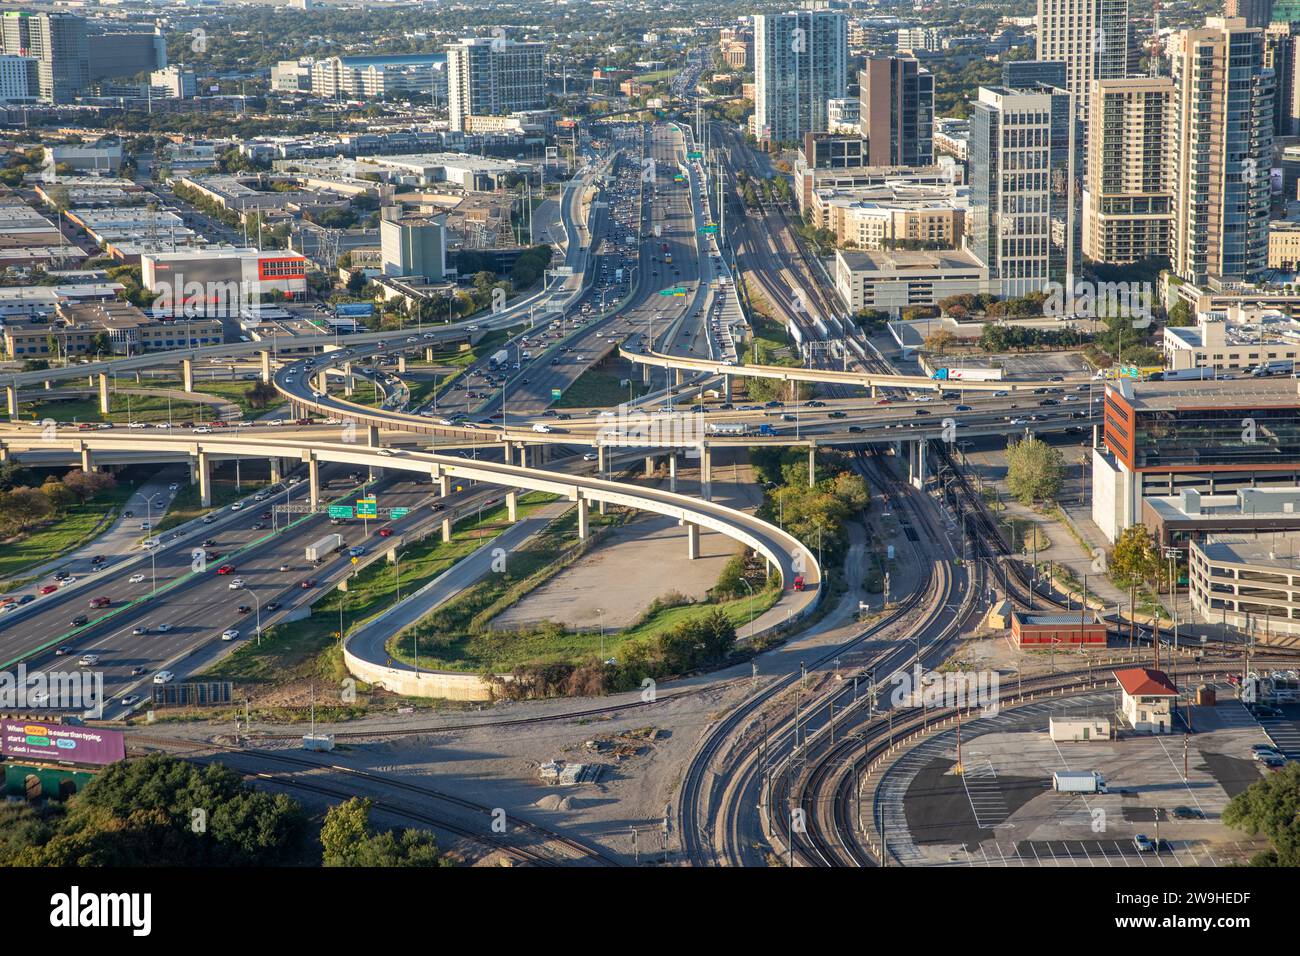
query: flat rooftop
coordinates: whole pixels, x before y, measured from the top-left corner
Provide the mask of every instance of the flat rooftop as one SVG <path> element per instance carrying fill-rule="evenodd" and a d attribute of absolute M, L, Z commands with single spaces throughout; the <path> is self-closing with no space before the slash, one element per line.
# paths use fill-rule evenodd
<path fill-rule="evenodd" d="M 1300 406 L 1300 383 L 1289 377 L 1272 376 L 1257 378 L 1241 378 L 1193 381 L 1143 382 L 1107 383 L 1107 391 L 1126 391 L 1131 395 L 1130 404 L 1137 410 L 1160 411 L 1188 407 L 1242 408 Z"/>
<path fill-rule="evenodd" d="M 1210 561 L 1259 565 L 1281 569 L 1300 570 L 1300 532 L 1264 534 L 1257 538 L 1253 535 L 1214 535 L 1208 540 L 1197 545 Z"/>

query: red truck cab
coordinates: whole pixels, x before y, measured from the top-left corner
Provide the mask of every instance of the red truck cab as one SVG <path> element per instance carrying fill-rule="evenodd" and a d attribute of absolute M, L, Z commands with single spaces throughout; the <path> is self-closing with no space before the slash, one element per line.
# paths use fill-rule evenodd
<path fill-rule="evenodd" d="M 801 574 L 795 576 L 793 584 L 793 590 L 798 591 L 803 591 L 805 588 L 805 581 L 803 575 Z"/>

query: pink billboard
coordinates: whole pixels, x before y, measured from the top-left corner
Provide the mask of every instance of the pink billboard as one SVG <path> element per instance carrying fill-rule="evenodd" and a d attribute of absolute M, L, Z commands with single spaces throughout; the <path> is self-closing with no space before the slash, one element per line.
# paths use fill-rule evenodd
<path fill-rule="evenodd" d="M 106 765 L 126 758 L 123 732 L 108 729 L 41 722 L 28 720 L 7 719 L 0 722 L 0 753 L 11 758 L 68 762 L 83 764 Z"/>

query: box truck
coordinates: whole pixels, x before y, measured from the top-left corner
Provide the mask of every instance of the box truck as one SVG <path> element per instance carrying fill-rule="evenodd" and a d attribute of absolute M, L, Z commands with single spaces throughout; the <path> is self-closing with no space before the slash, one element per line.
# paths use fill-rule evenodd
<path fill-rule="evenodd" d="M 1106 782 L 1101 773 L 1096 771 L 1059 771 L 1052 774 L 1053 789 L 1059 792 L 1076 793 L 1107 793 Z"/>

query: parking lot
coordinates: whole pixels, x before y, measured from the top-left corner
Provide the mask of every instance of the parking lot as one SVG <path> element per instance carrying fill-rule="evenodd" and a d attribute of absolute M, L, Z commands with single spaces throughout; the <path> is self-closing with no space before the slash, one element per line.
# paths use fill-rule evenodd
<path fill-rule="evenodd" d="M 1051 716 L 1114 716 L 1116 700 L 1111 692 L 1037 702 L 963 725 L 962 775 L 952 773 L 957 754 L 954 731 L 934 735 L 901 757 L 886 773 L 877 791 L 876 814 L 885 824 L 892 855 L 906 866 L 990 865 L 1022 866 L 1149 867 L 1218 866 L 1246 862 L 1265 845 L 1225 826 L 1220 819 L 1229 800 L 1270 771 L 1251 752 L 1270 743 L 1263 726 L 1223 685 L 1217 707 L 1193 707 L 1194 734 L 1138 735 L 1079 743 L 1052 742 L 1046 730 Z M 1098 771 L 1106 782 L 1106 793 L 1064 793 L 1052 789 L 1052 773 L 1060 771 Z M 1282 719 L 1290 733 L 1300 735 L 1292 719 Z"/>

